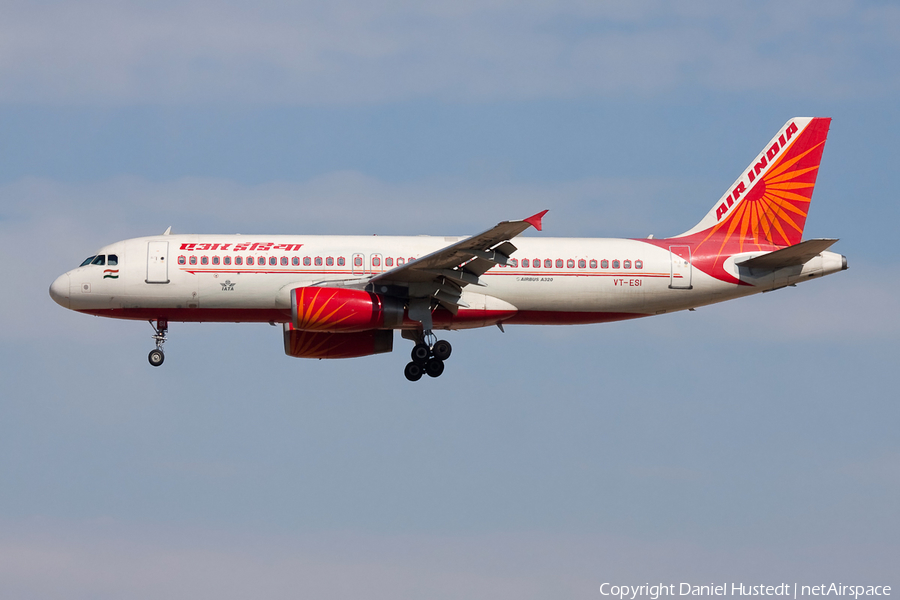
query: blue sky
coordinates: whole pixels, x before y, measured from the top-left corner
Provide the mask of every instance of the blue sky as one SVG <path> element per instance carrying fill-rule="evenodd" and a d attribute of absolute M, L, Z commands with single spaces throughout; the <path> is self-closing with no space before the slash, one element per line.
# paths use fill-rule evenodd
<path fill-rule="evenodd" d="M 346 2 L 206 3 L 9 2 L 0 25 L 0 235 L 7 250 L 0 301 L 0 596 L 27 598 L 288 598 L 597 598 L 600 582 L 836 581 L 898 586 L 900 470 L 895 382 L 900 315 L 897 269 L 890 246 L 899 217 L 894 178 L 900 123 L 900 9 L 891 2 L 628 2 Z M 64 311 L 46 295 L 51 281 L 105 243 L 173 228 L 174 232 L 467 234 L 548 208 L 543 236 L 672 236 L 694 225 L 783 123 L 792 116 L 834 117 L 805 236 L 838 238 L 851 270 L 794 288 L 685 313 L 606 326 L 485 329 L 447 334 L 455 349 L 444 377 L 411 385 L 400 375 L 408 347 L 397 338 L 394 354 L 347 361 L 302 361 L 283 356 L 279 329 L 261 325 L 173 324 L 164 368 L 149 367 L 149 325 L 102 320 Z"/>

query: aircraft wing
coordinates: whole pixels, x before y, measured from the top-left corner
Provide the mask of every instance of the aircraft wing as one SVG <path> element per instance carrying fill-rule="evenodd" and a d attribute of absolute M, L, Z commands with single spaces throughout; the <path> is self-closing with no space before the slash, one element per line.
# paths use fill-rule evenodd
<path fill-rule="evenodd" d="M 455 243 L 410 262 L 374 276 L 370 281 L 376 290 L 381 286 L 408 286 L 410 297 L 425 297 L 434 298 L 454 313 L 458 307 L 466 305 L 459 299 L 463 287 L 467 285 L 483 285 L 479 277 L 497 264 L 506 265 L 509 257 L 517 249 L 509 240 L 533 225 L 539 232 L 542 228 L 541 219 L 549 211 L 545 210 L 523 220 L 502 222 L 488 230 Z"/>
<path fill-rule="evenodd" d="M 838 241 L 837 239 L 811 239 L 778 250 L 741 261 L 736 264 L 742 267 L 771 270 L 792 266 L 802 265 L 822 252 Z"/>

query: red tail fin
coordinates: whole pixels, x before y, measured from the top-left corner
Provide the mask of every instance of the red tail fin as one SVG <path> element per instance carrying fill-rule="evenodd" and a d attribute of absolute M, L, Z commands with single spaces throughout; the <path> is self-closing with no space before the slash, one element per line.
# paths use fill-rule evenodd
<path fill-rule="evenodd" d="M 698 225 L 681 236 L 692 236 L 702 245 L 707 242 L 717 244 L 718 253 L 731 253 L 761 249 L 765 246 L 791 246 L 801 241 L 821 158 L 831 119 L 827 118 L 793 118 L 785 125 L 743 174 Z"/>

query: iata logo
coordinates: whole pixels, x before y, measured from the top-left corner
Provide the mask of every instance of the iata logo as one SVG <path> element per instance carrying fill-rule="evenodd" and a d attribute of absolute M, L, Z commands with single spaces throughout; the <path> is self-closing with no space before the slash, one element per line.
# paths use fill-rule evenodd
<path fill-rule="evenodd" d="M 234 289 L 235 283 L 231 282 L 229 281 L 231 280 L 227 280 L 224 282 L 219 284 L 222 286 L 222 290 L 223 292 L 227 292 L 234 291 Z"/>
<path fill-rule="evenodd" d="M 751 184 L 763 173 L 771 166 L 772 162 L 787 145 L 793 136 L 798 133 L 798 127 L 793 121 L 784 131 L 753 167 L 749 170 L 745 176 L 736 186 L 724 202 L 717 208 L 716 213 L 717 222 L 719 221 L 728 213 L 731 208 L 747 190 L 749 185 Z"/>

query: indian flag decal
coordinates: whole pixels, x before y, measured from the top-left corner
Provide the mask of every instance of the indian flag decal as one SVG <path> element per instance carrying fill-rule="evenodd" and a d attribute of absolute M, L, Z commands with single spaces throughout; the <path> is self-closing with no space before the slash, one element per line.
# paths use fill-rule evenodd
<path fill-rule="evenodd" d="M 106 279 L 118 279 L 118 273 L 119 273 L 118 269 L 112 270 L 114 269 L 105 269 L 104 272 L 103 278 Z"/>

